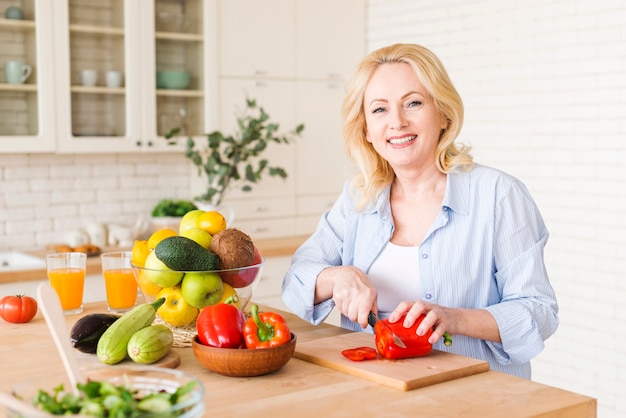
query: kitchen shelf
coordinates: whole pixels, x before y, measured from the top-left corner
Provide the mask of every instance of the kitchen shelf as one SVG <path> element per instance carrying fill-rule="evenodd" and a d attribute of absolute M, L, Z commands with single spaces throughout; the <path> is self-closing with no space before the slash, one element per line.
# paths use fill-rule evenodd
<path fill-rule="evenodd" d="M 33 84 L 9 84 L 4 83 L 0 84 L 0 91 L 6 91 L 27 92 L 33 92 L 37 91 L 37 86 Z"/>
<path fill-rule="evenodd" d="M 188 42 L 203 42 L 203 35 L 195 34 L 184 33 L 162 32 L 156 32 L 155 37 L 158 40 L 170 40 Z"/>
<path fill-rule="evenodd" d="M 72 24 L 68 27 L 71 33 L 85 33 L 105 35 L 109 35 L 124 36 L 124 29 L 115 27 L 105 27 L 90 25 L 86 25 Z"/>
<path fill-rule="evenodd" d="M 197 90 L 182 90 L 162 89 L 158 89 L 156 93 L 158 97 L 159 96 L 168 97 L 191 97 L 200 98 L 204 96 L 203 91 Z"/>
<path fill-rule="evenodd" d="M 125 94 L 125 88 L 120 87 L 120 88 L 91 86 L 88 87 L 84 86 L 71 86 L 71 92 L 74 93 L 99 94 Z"/>
<path fill-rule="evenodd" d="M 20 20 L 0 18 L 0 27 L 5 27 L 10 28 L 30 30 L 34 30 L 36 26 L 35 20 Z"/>

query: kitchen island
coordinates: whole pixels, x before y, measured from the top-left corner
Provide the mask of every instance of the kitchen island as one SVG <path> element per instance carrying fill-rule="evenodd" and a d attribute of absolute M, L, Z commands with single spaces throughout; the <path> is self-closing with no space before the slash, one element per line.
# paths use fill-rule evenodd
<path fill-rule="evenodd" d="M 182 360 L 177 369 L 194 374 L 205 384 L 206 416 L 227 417 L 275 416 L 320 417 L 354 416 L 389 417 L 412 416 L 437 417 L 565 417 L 569 418 L 596 417 L 597 404 L 593 398 L 494 371 L 490 371 L 406 392 L 384 386 L 344 373 L 293 358 L 280 370 L 268 375 L 250 378 L 237 378 L 221 376 L 202 368 L 196 360 L 191 348 L 175 348 Z M 31 322 L 24 324 L 12 324 L 0 320 L 0 368 L 2 376 L 0 388 L 6 392 L 19 382 L 42 375 L 64 373 L 63 366 L 41 312 Z M 298 343 L 351 332 L 328 324 L 314 326 L 287 312 L 281 312 L 298 338 Z M 78 318 L 86 314 L 106 311 L 105 302 L 87 303 L 83 314 L 66 317 L 68 331 Z"/>

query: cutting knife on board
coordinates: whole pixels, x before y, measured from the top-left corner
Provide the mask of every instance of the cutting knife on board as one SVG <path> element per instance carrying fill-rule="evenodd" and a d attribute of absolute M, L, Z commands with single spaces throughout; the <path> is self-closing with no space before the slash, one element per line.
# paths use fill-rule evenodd
<path fill-rule="evenodd" d="M 407 348 L 403 341 L 402 341 L 385 322 L 382 322 L 382 325 L 387 329 L 388 329 L 392 336 L 393 336 L 394 342 L 396 345 L 402 348 Z M 368 316 L 368 321 L 369 325 L 373 327 L 374 329 L 375 325 L 379 320 L 379 319 L 376 314 L 371 311 L 370 312 Z"/>

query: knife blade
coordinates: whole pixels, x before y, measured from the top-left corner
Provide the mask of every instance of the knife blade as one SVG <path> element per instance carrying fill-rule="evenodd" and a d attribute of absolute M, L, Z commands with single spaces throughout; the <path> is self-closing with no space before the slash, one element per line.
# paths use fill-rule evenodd
<path fill-rule="evenodd" d="M 407 348 L 403 341 L 402 341 L 385 322 L 382 322 L 382 325 L 387 329 L 388 329 L 392 336 L 396 345 L 402 348 Z M 374 329 L 375 325 L 379 320 L 379 319 L 376 314 L 374 314 L 371 310 L 368 316 L 368 321 L 369 325 L 373 327 Z"/>

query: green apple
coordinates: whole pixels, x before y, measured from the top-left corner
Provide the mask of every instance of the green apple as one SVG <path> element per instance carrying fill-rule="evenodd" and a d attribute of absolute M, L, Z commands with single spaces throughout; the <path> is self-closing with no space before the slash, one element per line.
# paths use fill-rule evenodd
<path fill-rule="evenodd" d="M 179 235 L 181 235 L 187 230 L 191 228 L 197 227 L 197 221 L 200 216 L 206 211 L 198 209 L 196 210 L 192 210 L 186 213 L 181 219 L 179 223 Z"/>
<path fill-rule="evenodd" d="M 197 227 L 194 227 L 187 229 L 179 235 L 190 239 L 194 241 L 206 249 L 209 249 L 212 239 L 211 234 L 204 230 Z"/>
<path fill-rule="evenodd" d="M 174 271 L 168 268 L 162 261 L 157 258 L 156 253 L 153 251 L 147 256 L 144 267 L 144 271 L 145 277 L 153 283 L 163 288 L 172 287 L 178 284 L 182 279 L 185 273 Z"/>
<path fill-rule="evenodd" d="M 220 301 L 224 291 L 223 284 L 219 274 L 211 272 L 187 272 L 182 280 L 181 287 L 183 297 L 187 303 L 199 309 L 201 309 L 207 306 L 216 304 Z"/>

